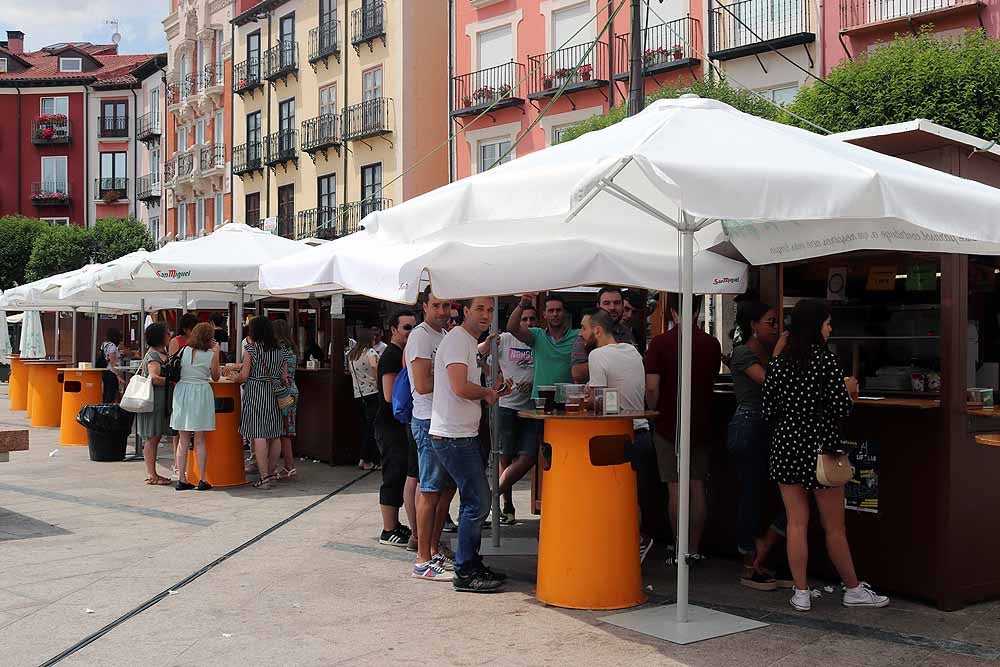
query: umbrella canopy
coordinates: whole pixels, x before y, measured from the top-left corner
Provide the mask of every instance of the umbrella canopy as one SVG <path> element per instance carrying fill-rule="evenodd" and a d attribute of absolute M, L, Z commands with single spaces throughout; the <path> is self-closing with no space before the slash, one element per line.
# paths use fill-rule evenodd
<path fill-rule="evenodd" d="M 40 315 L 39 311 L 30 311 L 25 313 L 22 323 L 20 342 L 19 346 L 21 358 L 45 358 L 46 352 Z"/>
<path fill-rule="evenodd" d="M 12 351 L 6 314 L 4 310 L 0 309 L 0 364 L 9 365 L 9 357 Z"/>

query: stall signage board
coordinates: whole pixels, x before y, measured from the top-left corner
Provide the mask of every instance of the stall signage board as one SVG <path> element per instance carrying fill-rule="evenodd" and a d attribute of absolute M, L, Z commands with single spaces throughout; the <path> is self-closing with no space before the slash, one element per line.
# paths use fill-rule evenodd
<path fill-rule="evenodd" d="M 866 288 L 867 291 L 893 291 L 895 288 L 895 282 L 897 273 L 896 266 L 874 266 L 869 270 Z"/>
<path fill-rule="evenodd" d="M 849 445 L 849 458 L 854 470 L 853 478 L 845 485 L 845 509 L 861 512 L 878 514 L 879 508 L 878 488 L 879 484 L 879 443 L 873 440 L 853 441 L 845 440 L 844 444 Z"/>

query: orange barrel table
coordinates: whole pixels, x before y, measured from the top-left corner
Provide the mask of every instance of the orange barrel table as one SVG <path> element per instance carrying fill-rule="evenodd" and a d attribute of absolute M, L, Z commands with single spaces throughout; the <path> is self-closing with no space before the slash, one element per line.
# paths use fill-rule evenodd
<path fill-rule="evenodd" d="M 28 384 L 28 369 L 18 355 L 11 355 L 10 359 L 11 371 L 9 381 L 9 397 L 11 410 L 27 410 Z"/>
<path fill-rule="evenodd" d="M 242 437 L 239 432 L 240 414 L 240 385 L 228 380 L 222 380 L 211 383 L 215 401 L 216 430 L 206 433 L 207 463 L 205 474 L 206 481 L 214 487 L 228 487 L 246 484 L 244 454 Z M 196 485 L 202 478 L 197 463 L 194 450 L 188 452 L 188 481 Z"/>
<path fill-rule="evenodd" d="M 657 413 L 621 413 L 611 416 L 588 414 L 546 414 L 535 410 L 519 412 L 523 418 L 544 419 L 544 438 L 539 461 L 542 465 L 543 487 L 536 589 L 536 599 L 554 606 L 577 609 L 619 609 L 639 605 L 647 600 L 643 592 L 639 554 L 639 520 L 636 475 L 625 455 L 633 434 L 632 420 Z"/>
<path fill-rule="evenodd" d="M 87 446 L 87 430 L 76 421 L 76 416 L 84 405 L 101 403 L 103 398 L 103 369 L 59 368 L 63 374 L 61 415 L 60 424 L 60 445 L 71 446 Z"/>
<path fill-rule="evenodd" d="M 28 368 L 28 387 L 30 410 L 30 426 L 35 427 L 58 427 L 60 423 L 62 398 L 61 375 L 59 368 L 65 364 L 65 360 L 26 360 L 25 364 Z"/>

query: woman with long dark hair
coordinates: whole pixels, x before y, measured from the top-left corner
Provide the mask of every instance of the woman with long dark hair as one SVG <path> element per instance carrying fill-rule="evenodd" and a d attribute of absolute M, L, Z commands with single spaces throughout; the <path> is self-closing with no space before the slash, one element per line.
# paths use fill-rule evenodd
<path fill-rule="evenodd" d="M 260 476 L 254 487 L 268 490 L 277 478 L 276 467 L 280 452 L 280 440 L 284 431 L 284 424 L 275 393 L 286 378 L 285 357 L 277 343 L 271 321 L 264 316 L 254 316 L 249 323 L 249 333 L 244 350 L 241 368 L 232 379 L 243 384 L 241 407 L 240 432 L 244 439 L 251 440 Z"/>
<path fill-rule="evenodd" d="M 358 335 L 357 343 L 347 355 L 347 367 L 352 379 L 355 401 L 363 424 L 361 452 L 358 468 L 370 471 L 380 459 L 374 432 L 375 419 L 378 408 L 378 389 L 376 380 L 379 355 L 373 347 L 370 329 L 364 327 Z"/>
<path fill-rule="evenodd" d="M 763 411 L 772 423 L 773 438 L 770 459 L 770 476 L 779 485 L 788 520 L 787 539 L 788 558 L 794 581 L 791 606 L 798 611 L 810 611 L 812 594 L 807 583 L 809 492 L 814 495 L 826 537 L 827 552 L 846 588 L 842 601 L 845 606 L 862 607 L 883 607 L 889 604 L 889 598 L 879 595 L 857 577 L 846 534 L 843 487 L 823 487 L 816 478 L 816 465 L 818 451 L 840 447 L 839 422 L 850 414 L 853 396 L 857 391 L 856 379 L 843 377 L 836 356 L 825 346 L 832 331 L 831 312 L 826 302 L 806 299 L 798 302 L 792 312 L 786 348 L 769 362 L 763 392 Z"/>
<path fill-rule="evenodd" d="M 753 300 L 738 303 L 733 351 L 729 361 L 737 407 L 728 427 L 727 447 L 736 469 L 739 486 L 737 521 L 737 547 L 744 560 L 740 584 L 759 590 L 776 590 L 776 580 L 762 568 L 769 549 L 781 539 L 784 523 L 783 516 L 762 535 L 760 529 L 761 506 L 764 487 L 768 478 L 767 470 L 770 447 L 770 430 L 762 412 L 762 397 L 766 369 L 778 340 L 778 319 L 776 311 L 768 305 Z"/>
<path fill-rule="evenodd" d="M 296 437 L 296 421 L 299 392 L 295 378 L 295 371 L 299 354 L 298 349 L 291 334 L 291 329 L 286 319 L 278 319 L 273 322 L 275 338 L 285 360 L 285 373 L 282 380 L 283 385 L 289 389 L 294 400 L 292 404 L 284 409 L 279 407 L 283 421 L 284 429 L 281 439 L 281 457 L 284 463 L 284 468 L 275 472 L 280 479 L 289 479 L 295 476 L 297 472 L 294 462 L 292 439 Z"/>

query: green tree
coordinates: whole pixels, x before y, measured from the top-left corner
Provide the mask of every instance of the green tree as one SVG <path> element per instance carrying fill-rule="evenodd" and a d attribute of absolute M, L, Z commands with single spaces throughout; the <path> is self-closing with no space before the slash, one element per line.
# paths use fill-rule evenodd
<path fill-rule="evenodd" d="M 673 99 L 690 92 L 701 97 L 719 100 L 747 113 L 772 120 L 779 120 L 784 114 L 777 108 L 748 91 L 730 86 L 726 80 L 713 77 L 692 82 L 681 86 L 663 86 L 646 97 L 646 105 L 660 99 Z M 608 113 L 590 118 L 567 130 L 563 135 L 562 141 L 568 141 L 591 131 L 603 129 L 623 120 L 627 115 L 627 107 L 623 105 L 611 109 Z"/>
<path fill-rule="evenodd" d="M 80 268 L 90 261 L 94 248 L 93 231 L 74 225 L 50 225 L 36 237 L 26 271 L 26 279 L 32 281 L 56 274 Z"/>
<path fill-rule="evenodd" d="M 104 218 L 98 220 L 93 230 L 94 244 L 94 252 L 93 261 L 99 263 L 105 263 L 140 249 L 155 250 L 155 244 L 145 224 L 133 217 L 123 218 Z"/>
<path fill-rule="evenodd" d="M 0 218 L 0 289 L 6 290 L 26 282 L 25 274 L 36 237 L 48 227 L 47 223 L 37 219 L 20 216 L 6 216 Z"/>
<path fill-rule="evenodd" d="M 901 36 L 874 49 L 853 61 L 845 61 L 831 71 L 826 79 L 844 94 L 820 83 L 801 90 L 788 109 L 833 132 L 838 132 L 923 118 L 956 130 L 991 140 L 1000 137 L 1000 41 L 989 39 L 983 30 L 971 31 L 957 39 L 939 39 L 929 28 L 914 36 Z M 789 116 L 785 121 L 810 128 Z"/>

